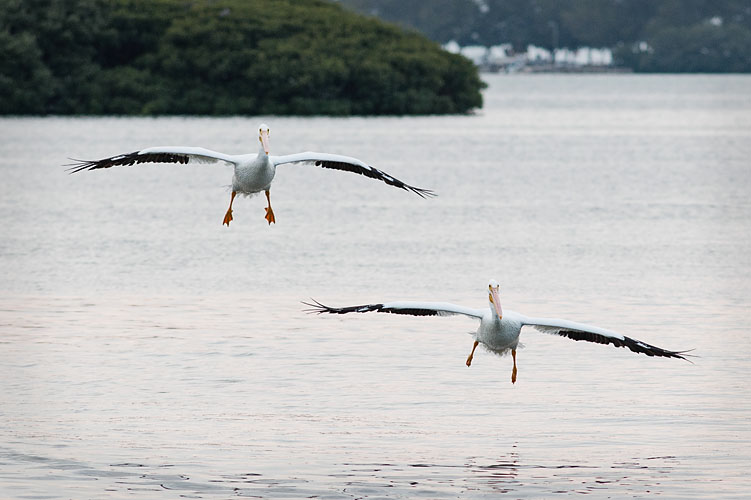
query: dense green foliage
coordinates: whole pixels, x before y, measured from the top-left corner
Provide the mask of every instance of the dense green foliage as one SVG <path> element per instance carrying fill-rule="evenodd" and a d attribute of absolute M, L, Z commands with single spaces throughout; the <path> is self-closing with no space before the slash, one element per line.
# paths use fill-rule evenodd
<path fill-rule="evenodd" d="M 462 45 L 479 44 L 487 46 L 511 42 L 517 50 L 524 50 L 528 44 L 549 48 L 558 47 L 576 48 L 582 46 L 614 48 L 617 62 L 638 71 L 665 72 L 751 72 L 751 3 L 747 0 L 432 0 L 428 2 L 417 0 L 338 0 L 358 12 L 370 14 L 417 29 L 441 44 L 454 39 Z"/>
<path fill-rule="evenodd" d="M 338 5 L 321 0 L 0 0 L 0 113 L 5 114 L 329 114 L 334 115 L 463 113 L 482 105 L 482 83 L 473 65 L 465 58 L 449 54 L 424 36 L 346 11 Z"/>

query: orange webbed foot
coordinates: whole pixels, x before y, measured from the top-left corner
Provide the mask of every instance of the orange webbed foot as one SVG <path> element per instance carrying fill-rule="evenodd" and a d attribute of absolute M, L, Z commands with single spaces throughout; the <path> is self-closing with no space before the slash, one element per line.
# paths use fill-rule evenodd
<path fill-rule="evenodd" d="M 266 209 L 265 207 L 266 213 L 265 219 L 269 222 L 267 223 L 270 225 L 276 222 L 275 219 L 274 213 L 271 207 L 267 207 Z"/>
<path fill-rule="evenodd" d="M 233 220 L 232 214 L 232 210 L 231 209 L 226 212 L 226 213 L 223 220 L 223 225 L 227 225 L 229 227 L 230 222 Z"/>

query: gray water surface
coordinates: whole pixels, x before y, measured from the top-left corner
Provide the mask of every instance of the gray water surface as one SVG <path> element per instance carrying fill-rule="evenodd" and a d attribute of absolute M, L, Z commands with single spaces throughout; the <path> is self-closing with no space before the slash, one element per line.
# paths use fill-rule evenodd
<path fill-rule="evenodd" d="M 485 109 L 473 116 L 389 118 L 0 118 L 0 498 L 496 498 L 500 492 L 515 498 L 590 497 L 747 498 L 751 449 L 749 366 L 751 266 L 751 77 L 745 76 L 489 76 Z M 306 314 L 300 301 L 312 297 L 334 306 L 398 300 L 434 300 L 483 307 L 489 278 L 500 281 L 504 309 L 595 324 L 668 349 L 695 349 L 693 362 L 651 358 L 620 349 L 523 331 L 517 384 L 510 383 L 511 360 L 479 351 L 471 368 L 464 366 L 477 322 L 464 317 L 426 318 L 374 314 L 324 317 Z M 195 145 L 229 153 L 255 152 L 257 124 L 270 124 L 272 155 L 314 150 L 353 155 L 411 184 L 437 191 L 430 201 L 359 176 L 307 166 L 280 166 L 271 193 L 278 224 L 269 227 L 263 217 L 264 196 L 236 200 L 231 228 L 220 225 L 229 201 L 230 168 L 214 166 L 146 165 L 67 175 L 61 166 L 69 158 L 99 158 L 159 144 Z"/>

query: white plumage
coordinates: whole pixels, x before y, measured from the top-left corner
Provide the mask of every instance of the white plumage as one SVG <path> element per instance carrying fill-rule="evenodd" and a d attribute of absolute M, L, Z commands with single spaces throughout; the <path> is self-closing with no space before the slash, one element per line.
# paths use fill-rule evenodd
<path fill-rule="evenodd" d="M 326 306 L 316 301 L 303 303 L 311 307 L 310 312 L 337 314 L 375 312 L 421 316 L 448 316 L 458 314 L 480 319 L 480 324 L 475 334 L 472 350 L 466 361 L 467 366 L 471 365 L 476 347 L 481 344 L 492 352 L 499 354 L 511 353 L 513 358 L 513 366 L 511 379 L 514 384 L 517 376 L 516 352 L 522 327 L 530 326 L 542 332 L 567 337 L 577 341 L 581 340 L 627 348 L 634 352 L 641 353 L 651 356 L 685 359 L 684 355 L 686 351 L 669 351 L 600 327 L 559 319 L 529 317 L 513 311 L 502 311 L 499 295 L 499 285 L 495 280 L 491 280 L 488 285 L 489 306 L 482 309 L 476 309 L 443 302 L 422 302 L 402 301 L 337 308 Z"/>
<path fill-rule="evenodd" d="M 232 204 L 237 194 L 249 195 L 264 191 L 267 197 L 266 220 L 270 224 L 276 221 L 270 202 L 270 188 L 276 172 L 276 167 L 283 164 L 306 163 L 326 168 L 351 172 L 384 182 L 389 185 L 412 192 L 424 198 L 434 196 L 433 191 L 409 185 L 392 176 L 369 165 L 358 159 L 346 156 L 326 153 L 308 152 L 279 156 L 269 156 L 269 141 L 270 129 L 266 124 L 260 124 L 258 138 L 261 146 L 257 154 L 230 155 L 199 147 L 179 146 L 153 147 L 134 152 L 97 160 L 75 160 L 68 171 L 75 172 L 146 163 L 182 163 L 211 164 L 220 163 L 234 167 L 231 202 L 222 223 L 228 226 L 232 219 Z"/>

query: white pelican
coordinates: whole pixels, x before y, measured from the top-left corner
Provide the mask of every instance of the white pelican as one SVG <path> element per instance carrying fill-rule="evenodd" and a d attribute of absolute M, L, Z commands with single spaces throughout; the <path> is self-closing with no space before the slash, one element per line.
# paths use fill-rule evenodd
<path fill-rule="evenodd" d="M 528 325 L 542 332 L 567 337 L 577 341 L 582 340 L 628 348 L 632 351 L 652 356 L 686 359 L 683 355 L 688 351 L 670 351 L 597 327 L 565 320 L 529 317 L 508 310 L 503 313 L 499 297 L 499 284 L 494 280 L 490 280 L 488 287 L 489 308 L 475 309 L 443 302 L 393 302 L 336 308 L 324 305 L 315 300 L 311 303 L 302 302 L 311 307 L 310 312 L 337 314 L 375 312 L 421 316 L 446 316 L 460 314 L 480 319 L 480 324 L 474 336 L 474 342 L 471 352 L 466 360 L 466 365 L 470 367 L 476 347 L 481 344 L 490 351 L 501 355 L 511 352 L 513 363 L 511 380 L 514 384 L 517 377 L 516 354 L 521 328 Z"/>
<path fill-rule="evenodd" d="M 270 202 L 270 188 L 278 165 L 293 163 L 312 163 L 319 167 L 352 172 L 382 181 L 389 185 L 415 193 L 423 198 L 436 195 L 430 190 L 411 186 L 355 158 L 339 155 L 326 153 L 306 152 L 281 156 L 269 156 L 269 142 L 270 128 L 265 124 L 260 124 L 258 134 L 260 148 L 257 154 L 230 155 L 198 147 L 171 146 L 165 147 L 154 147 L 130 153 L 92 161 L 71 159 L 76 163 L 69 164 L 71 173 L 120 166 L 128 166 L 141 163 L 221 163 L 234 166 L 234 172 L 230 205 L 224 217 L 223 224 L 228 226 L 232 219 L 232 205 L 236 194 L 250 195 L 264 191 L 268 202 L 265 217 L 269 224 L 276 222 Z"/>

